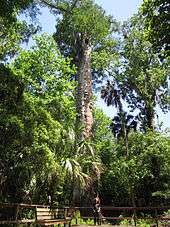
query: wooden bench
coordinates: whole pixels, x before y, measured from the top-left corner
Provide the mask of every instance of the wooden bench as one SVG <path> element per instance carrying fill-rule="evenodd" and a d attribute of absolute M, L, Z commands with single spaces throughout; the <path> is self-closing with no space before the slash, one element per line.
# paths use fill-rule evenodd
<path fill-rule="evenodd" d="M 37 207 L 36 210 L 36 224 L 39 224 L 41 226 L 47 226 L 57 224 L 58 226 L 63 223 L 64 227 L 68 224 L 70 227 L 71 225 L 71 213 L 70 215 L 67 208 L 57 208 L 53 209 L 47 208 L 41 208 Z"/>

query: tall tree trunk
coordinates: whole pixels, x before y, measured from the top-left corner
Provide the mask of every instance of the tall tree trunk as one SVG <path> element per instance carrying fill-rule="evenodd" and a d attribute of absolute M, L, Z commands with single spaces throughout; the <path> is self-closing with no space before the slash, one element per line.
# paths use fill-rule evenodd
<path fill-rule="evenodd" d="M 93 118 L 92 111 L 92 84 L 91 63 L 91 53 L 92 49 L 91 46 L 83 42 L 81 54 L 80 52 L 78 61 L 79 60 L 77 76 L 77 83 L 78 81 L 76 98 L 77 100 L 77 125 L 81 125 L 84 127 L 79 137 L 81 141 L 82 140 L 91 137 L 92 133 Z"/>
<path fill-rule="evenodd" d="M 148 92 L 146 93 L 151 95 L 147 96 L 147 99 L 145 99 L 145 109 L 146 123 L 146 127 L 153 131 L 154 129 L 154 121 L 155 113 L 154 108 L 156 104 L 155 101 L 156 93 L 156 89 L 152 89 L 152 91 L 150 87 L 151 79 L 147 72 L 145 70 L 145 90 Z"/>
<path fill-rule="evenodd" d="M 125 112 L 124 112 L 122 103 L 120 99 L 120 97 L 117 97 L 118 108 L 120 115 L 122 128 L 123 132 L 123 136 L 126 149 L 126 154 L 127 158 L 129 156 L 128 143 L 128 136 L 127 131 L 126 124 L 125 120 L 126 122 Z"/>
<path fill-rule="evenodd" d="M 146 111 L 145 109 L 146 113 L 146 120 L 147 126 L 150 130 L 154 130 L 154 109 L 151 107 L 146 107 Z"/>
<path fill-rule="evenodd" d="M 77 49 L 77 55 L 75 59 L 74 60 L 77 67 L 77 75 L 76 79 L 77 83 L 76 102 L 77 111 L 76 128 L 80 129 L 81 130 L 76 130 L 77 136 L 76 143 L 89 138 L 92 136 L 93 117 L 92 110 L 92 84 L 91 63 L 91 56 L 92 48 L 90 44 L 89 45 L 87 41 L 79 39 L 78 38 L 77 43 L 78 45 L 76 49 Z M 74 181 L 73 196 L 73 201 L 74 205 L 80 205 L 80 193 L 81 195 L 80 183 L 78 179 Z"/>

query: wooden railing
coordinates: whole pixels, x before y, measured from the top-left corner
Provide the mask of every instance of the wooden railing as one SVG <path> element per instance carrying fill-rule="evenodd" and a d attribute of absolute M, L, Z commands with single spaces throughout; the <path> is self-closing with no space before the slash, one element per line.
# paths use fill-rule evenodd
<path fill-rule="evenodd" d="M 158 222 L 161 221 L 169 224 L 165 225 L 166 226 L 170 227 L 170 216 L 166 215 L 164 215 L 164 212 L 167 212 L 170 208 L 170 206 L 160 207 L 117 207 L 105 206 L 101 206 L 102 219 L 110 221 L 110 222 L 118 220 L 133 220 L 134 222 L 135 227 L 137 223 L 137 220 L 141 219 L 146 220 L 150 220 L 154 222 L 156 226 L 158 226 Z M 88 219 L 92 219 L 93 217 L 93 208 L 91 207 L 75 207 L 75 211 L 76 210 L 80 211 L 81 218 L 86 220 Z"/>
<path fill-rule="evenodd" d="M 135 225 L 136 225 L 138 219 L 143 219 L 150 220 L 154 222 L 157 227 L 160 220 L 168 224 L 166 225 L 170 227 L 170 216 L 165 216 L 163 212 L 167 212 L 170 208 L 170 206 L 160 207 L 119 207 L 105 206 L 101 206 L 102 219 L 111 222 L 118 220 L 133 220 Z M 4 203 L 0 203 L 0 224 L 4 224 L 4 221 L 9 221 L 9 223 L 34 223 L 36 220 L 36 208 L 47 208 L 51 209 L 52 208 L 48 205 L 44 205 L 26 204 L 18 204 L 14 203 L 12 204 Z M 63 208 L 68 212 L 72 212 L 79 211 L 80 213 L 80 217 L 83 219 L 93 219 L 93 208 L 91 207 L 61 207 Z M 56 208 L 58 207 L 53 207 Z M 76 220 L 76 215 L 75 218 Z"/>
<path fill-rule="evenodd" d="M 32 204 L 34 205 L 29 204 L 25 204 L 9 203 L 11 204 L 5 203 L 0 203 L 0 225 L 5 224 L 22 224 L 20 223 L 28 224 L 37 223 L 37 209 L 46 209 L 50 210 L 54 209 L 54 208 L 48 205 L 38 205 Z M 69 207 L 55 207 L 58 211 L 62 209 L 63 215 L 69 214 Z"/>

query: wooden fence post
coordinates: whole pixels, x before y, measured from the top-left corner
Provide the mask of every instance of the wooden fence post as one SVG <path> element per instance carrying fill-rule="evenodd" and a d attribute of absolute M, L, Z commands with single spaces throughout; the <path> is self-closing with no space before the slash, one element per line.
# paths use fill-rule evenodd
<path fill-rule="evenodd" d="M 156 222 L 156 226 L 158 227 L 158 221 L 157 217 L 158 213 L 157 214 L 157 209 L 155 207 L 155 212 Z"/>
<path fill-rule="evenodd" d="M 136 220 L 137 216 L 136 218 L 136 208 L 134 208 L 134 221 L 135 227 L 137 225 Z"/>

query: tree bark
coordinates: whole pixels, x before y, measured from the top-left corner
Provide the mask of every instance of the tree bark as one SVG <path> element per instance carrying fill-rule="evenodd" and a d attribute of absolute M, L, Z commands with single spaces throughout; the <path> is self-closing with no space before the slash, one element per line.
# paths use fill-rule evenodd
<path fill-rule="evenodd" d="M 146 107 L 146 115 L 147 127 L 151 130 L 153 131 L 154 129 L 154 109 L 151 107 Z"/>
<path fill-rule="evenodd" d="M 78 63 L 77 81 L 77 83 L 78 81 L 76 98 L 77 102 L 77 125 L 82 126 L 83 126 L 83 129 L 81 133 L 80 138 L 82 140 L 88 138 L 90 138 L 92 134 L 93 117 L 92 110 L 93 107 L 92 102 L 92 84 L 91 63 L 91 55 L 92 49 L 90 45 L 85 43 L 86 42 L 82 42 L 81 45 L 82 46 L 82 50 L 78 56 L 78 60 L 79 64 Z"/>
<path fill-rule="evenodd" d="M 91 45 L 82 40 L 81 37 L 78 37 L 77 42 L 77 55 L 74 61 L 77 67 L 77 72 L 76 79 L 77 83 L 76 100 L 77 115 L 76 124 L 76 138 L 75 147 L 78 141 L 79 142 L 80 142 L 91 137 L 92 135 L 93 118 L 92 109 L 93 108 L 92 101 L 92 84 L 91 63 L 91 55 L 92 49 Z M 80 196 L 81 192 L 80 183 L 78 179 L 75 179 L 74 183 L 73 194 L 73 201 L 74 205 L 80 206 Z"/>
<path fill-rule="evenodd" d="M 126 149 L 126 154 L 127 158 L 129 156 L 128 141 L 128 137 L 126 125 L 125 120 L 126 122 L 125 113 L 123 110 L 123 106 L 122 103 L 120 99 L 120 97 L 117 97 L 118 108 L 120 115 L 122 128 L 123 132 L 123 136 Z"/>

